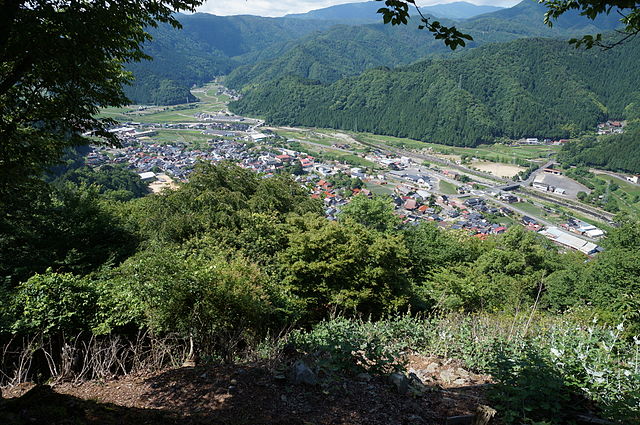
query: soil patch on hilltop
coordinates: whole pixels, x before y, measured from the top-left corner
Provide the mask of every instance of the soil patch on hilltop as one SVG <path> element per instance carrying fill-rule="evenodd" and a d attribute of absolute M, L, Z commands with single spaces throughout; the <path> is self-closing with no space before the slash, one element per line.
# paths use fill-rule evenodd
<path fill-rule="evenodd" d="M 420 388 L 412 386 L 409 391 L 401 392 L 387 377 L 362 374 L 355 376 L 318 376 L 318 385 L 294 384 L 284 376 L 263 364 L 223 365 L 170 369 L 154 373 L 125 376 L 119 379 L 87 382 L 77 385 L 66 383 L 51 386 L 23 385 L 4 390 L 3 395 L 9 398 L 0 405 L 0 422 L 7 424 L 212 424 L 443 424 L 446 417 L 473 413 L 478 405 L 486 403 L 484 392 L 488 377 L 471 373 L 457 363 L 445 360 L 412 356 L 407 376 L 419 377 Z"/>

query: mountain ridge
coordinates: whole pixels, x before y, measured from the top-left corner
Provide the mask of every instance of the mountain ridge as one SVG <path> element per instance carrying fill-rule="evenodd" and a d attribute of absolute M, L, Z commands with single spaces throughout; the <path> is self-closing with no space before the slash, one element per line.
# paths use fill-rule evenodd
<path fill-rule="evenodd" d="M 381 3 L 376 1 L 369 1 L 367 2 L 349 3 L 331 6 L 313 10 L 308 12 L 284 15 L 285 18 L 331 20 L 343 22 L 347 21 L 351 23 L 368 23 L 379 22 L 381 15 L 377 13 L 378 8 L 385 6 Z M 431 5 L 419 6 L 423 13 L 433 15 L 439 18 L 454 19 L 467 19 L 481 14 L 488 13 L 503 9 L 502 7 L 486 5 L 477 5 L 459 0 L 458 2 L 446 3 Z"/>

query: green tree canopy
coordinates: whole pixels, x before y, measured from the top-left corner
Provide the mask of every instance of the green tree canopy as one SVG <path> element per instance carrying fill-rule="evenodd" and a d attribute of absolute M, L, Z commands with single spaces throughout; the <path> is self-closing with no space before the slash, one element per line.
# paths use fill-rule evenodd
<path fill-rule="evenodd" d="M 127 104 L 121 87 L 132 78 L 123 68 L 124 63 L 148 58 L 141 50 L 142 43 L 150 38 L 145 27 L 154 27 L 159 22 L 165 22 L 177 27 L 179 23 L 171 13 L 181 10 L 194 10 L 201 0 L 115 0 L 111 1 L 65 0 L 9 0 L 0 2 L 0 117 L 0 193 L 4 193 L 13 186 L 58 160 L 64 148 L 88 143 L 83 134 L 91 132 L 112 142 L 116 140 L 106 131 L 111 120 L 94 118 L 100 107 Z"/>

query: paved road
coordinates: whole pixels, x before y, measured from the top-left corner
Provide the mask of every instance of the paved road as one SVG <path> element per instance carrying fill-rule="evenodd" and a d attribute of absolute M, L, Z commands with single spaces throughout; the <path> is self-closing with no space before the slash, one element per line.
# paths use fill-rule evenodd
<path fill-rule="evenodd" d="M 524 181 L 520 184 L 524 187 L 528 187 L 535 178 L 538 173 L 542 170 L 546 168 L 548 168 L 553 164 L 555 163 L 555 160 L 551 160 L 539 167 L 534 171 L 530 174 L 530 176 Z"/>
<path fill-rule="evenodd" d="M 613 172 L 605 170 L 595 169 L 590 169 L 589 171 L 595 174 L 605 174 L 623 181 L 626 183 L 638 186 L 640 186 L 640 184 L 631 182 L 626 179 L 626 176 Z"/>

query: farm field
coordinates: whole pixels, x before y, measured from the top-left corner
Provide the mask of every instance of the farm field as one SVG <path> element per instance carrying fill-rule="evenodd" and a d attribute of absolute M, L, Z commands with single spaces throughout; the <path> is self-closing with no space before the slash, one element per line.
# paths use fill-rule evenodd
<path fill-rule="evenodd" d="M 511 204 L 515 207 L 531 215 L 538 216 L 543 216 L 545 215 L 545 211 L 543 209 L 528 202 L 518 202 Z"/>
<path fill-rule="evenodd" d="M 229 99 L 229 95 L 223 94 L 217 95 L 218 85 L 214 83 L 210 83 L 200 88 L 195 89 L 191 92 L 201 101 L 192 103 L 167 106 L 131 105 L 124 107 L 111 107 L 102 109 L 98 117 L 111 118 L 120 121 L 133 121 L 145 123 L 160 122 L 172 123 L 179 122 L 196 122 L 199 120 L 193 115 L 197 113 L 208 113 L 215 114 L 224 113 L 227 109 L 226 105 Z"/>
<path fill-rule="evenodd" d="M 162 130 L 156 130 L 157 134 L 151 137 L 155 143 L 173 143 L 177 142 L 190 143 L 205 142 L 211 139 L 211 136 L 203 134 L 201 130 L 185 130 L 181 129 L 179 130 L 164 129 Z"/>
<path fill-rule="evenodd" d="M 370 182 L 366 182 L 366 187 L 373 193 L 377 195 L 383 196 L 390 195 L 393 193 L 393 189 L 395 185 L 382 185 Z"/>
<path fill-rule="evenodd" d="M 290 142 L 285 143 L 290 149 L 305 152 L 315 157 L 327 160 L 334 160 L 347 163 L 353 166 L 365 167 L 375 169 L 379 168 L 378 164 L 351 153 L 332 148 L 328 145 L 301 139 L 296 139 L 300 141 Z"/>
<path fill-rule="evenodd" d="M 490 173 L 498 177 L 506 178 L 510 178 L 517 175 L 517 174 L 522 171 L 526 169 L 516 165 L 512 165 L 494 162 L 482 161 L 472 162 L 470 166 L 481 171 Z"/>
<path fill-rule="evenodd" d="M 473 148 L 449 146 L 390 136 L 384 136 L 367 133 L 357 133 L 355 137 L 369 143 L 378 144 L 382 143 L 388 146 L 397 148 L 421 150 L 426 149 L 432 154 L 442 155 L 448 159 L 453 160 L 458 160 L 463 156 L 473 157 L 487 161 L 509 164 L 513 164 L 517 161 L 543 161 L 558 152 L 560 146 L 540 145 L 518 146 L 511 146 L 498 143 L 491 145 L 482 145 Z"/>
<path fill-rule="evenodd" d="M 585 205 L 595 204 L 603 207 L 610 199 L 617 208 L 609 211 L 615 213 L 618 211 L 630 215 L 636 218 L 640 216 L 640 186 L 604 173 L 593 174 L 585 175 L 581 177 L 584 184 L 590 185 L 594 189 L 584 202 Z"/>
<path fill-rule="evenodd" d="M 609 195 L 615 199 L 621 211 L 625 212 L 637 217 L 640 217 L 640 187 L 627 182 L 622 181 L 612 176 L 600 174 L 596 177 L 609 183 L 609 187 L 615 187 L 614 185 L 618 186 L 617 190 L 610 191 Z"/>
<path fill-rule="evenodd" d="M 439 183 L 439 191 L 446 195 L 453 195 L 457 194 L 457 190 L 455 185 L 449 182 L 444 180 L 440 180 Z"/>
<path fill-rule="evenodd" d="M 330 146 L 338 141 L 337 139 L 333 139 L 319 133 L 313 132 L 311 130 L 307 131 L 287 129 L 276 127 L 267 128 L 273 131 L 280 136 L 284 137 L 287 139 L 293 139 L 298 140 L 303 142 L 307 141 L 319 144 L 326 146 Z"/>
<path fill-rule="evenodd" d="M 319 144 L 326 146 L 331 146 L 335 144 L 348 145 L 348 150 L 356 152 L 366 152 L 367 148 L 348 134 L 334 130 L 310 128 L 272 127 L 264 127 L 273 131 L 277 134 L 288 139 L 293 139 L 301 141 L 306 141 Z"/>

